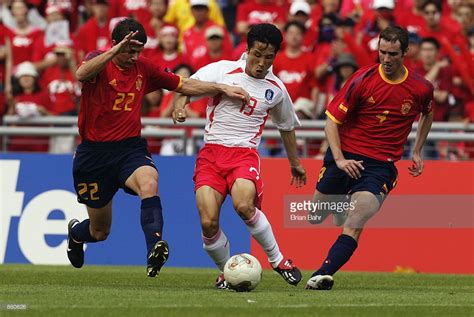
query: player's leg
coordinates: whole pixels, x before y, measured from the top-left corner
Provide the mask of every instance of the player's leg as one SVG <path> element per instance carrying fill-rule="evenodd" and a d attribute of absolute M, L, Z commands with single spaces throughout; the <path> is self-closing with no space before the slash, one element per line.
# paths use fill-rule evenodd
<path fill-rule="evenodd" d="M 68 246 L 67 255 L 72 265 L 77 268 L 82 267 L 84 262 L 84 254 L 83 243 L 92 243 L 105 240 L 108 236 L 110 231 L 112 219 L 112 200 L 106 206 L 99 208 L 94 208 L 87 206 L 87 210 L 89 218 L 81 222 L 76 219 L 71 220 L 68 225 Z"/>
<path fill-rule="evenodd" d="M 166 241 L 162 240 L 163 222 L 163 214 L 161 200 L 158 194 L 158 173 L 155 167 L 144 165 L 135 169 L 125 182 L 126 190 L 130 190 L 137 194 L 141 200 L 141 224 L 144 234 L 147 247 L 147 274 L 150 278 L 156 276 L 169 257 L 169 248 Z"/>
<path fill-rule="evenodd" d="M 196 191 L 196 201 L 200 217 L 203 245 L 204 249 L 214 262 L 219 269 L 220 272 L 215 284 L 216 288 L 222 289 L 227 288 L 227 284 L 224 279 L 223 274 L 225 264 L 230 257 L 230 244 L 228 239 L 225 234 L 221 229 L 219 223 L 220 209 L 226 197 L 210 186 L 205 185 L 200 187 Z"/>
<path fill-rule="evenodd" d="M 83 243 L 91 243 L 104 240 L 106 239 L 110 231 L 112 215 L 112 199 L 118 188 L 116 177 L 113 173 L 112 162 L 114 156 L 108 152 L 100 151 L 101 144 L 84 141 L 83 143 L 79 145 L 74 158 L 73 165 L 73 173 L 74 185 L 79 202 L 86 205 L 89 218 L 81 222 L 76 219 L 72 219 L 68 225 L 68 246 L 67 255 L 72 265 L 77 268 L 83 267 L 84 257 Z"/>
<path fill-rule="evenodd" d="M 346 195 L 350 189 L 350 177 L 343 171 L 338 168 L 332 156 L 332 152 L 329 148 L 324 159 L 324 164 L 320 170 L 316 187 L 313 197 L 313 206 L 323 206 L 309 211 L 308 220 L 311 224 L 320 224 L 331 214 L 333 214 L 333 220 L 336 225 L 340 225 L 344 222 L 345 216 L 345 212 L 338 213 L 335 211 L 326 209 L 327 204 L 319 204 L 326 202 L 339 202 L 342 200 L 346 200 Z"/>
<path fill-rule="evenodd" d="M 260 209 L 255 206 L 255 199 L 257 192 L 254 181 L 242 178 L 236 178 L 232 186 L 231 191 L 233 204 L 236 211 L 246 224 L 249 231 L 253 237 L 259 244 L 267 255 L 268 259 L 272 266 L 289 284 L 296 285 L 300 282 L 302 276 L 300 270 L 293 265 L 291 260 L 285 259 L 281 253 L 270 224 L 264 213 Z"/>
<path fill-rule="evenodd" d="M 373 193 L 365 191 L 355 192 L 351 197 L 351 202 L 355 208 L 349 210 L 344 226 L 342 234 L 336 240 L 330 249 L 326 258 L 319 269 L 313 273 L 306 286 L 307 289 L 313 289 L 328 290 L 332 288 L 333 282 L 332 276 L 346 263 L 348 262 L 358 245 L 358 241 L 361 233 L 366 222 L 379 210 L 381 203 Z"/>

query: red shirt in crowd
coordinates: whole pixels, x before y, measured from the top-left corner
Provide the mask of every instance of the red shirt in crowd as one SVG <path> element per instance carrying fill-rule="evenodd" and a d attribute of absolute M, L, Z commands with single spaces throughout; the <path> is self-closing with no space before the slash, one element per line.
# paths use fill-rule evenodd
<path fill-rule="evenodd" d="M 40 29 L 34 28 L 32 30 L 29 34 L 25 35 L 21 35 L 17 34 L 15 30 L 10 29 L 6 28 L 6 35 L 11 41 L 12 62 L 14 66 L 26 61 L 32 61 L 33 54 L 34 50 L 34 44 L 40 37 L 44 33 Z"/>
<path fill-rule="evenodd" d="M 299 56 L 293 58 L 288 56 L 284 50 L 277 55 L 273 65 L 273 71 L 275 75 L 280 78 L 285 85 L 293 102 L 300 97 L 311 99 L 311 89 L 316 86 L 315 78 L 313 70 L 314 70 L 314 57 L 311 53 L 303 52 Z"/>
<path fill-rule="evenodd" d="M 440 69 L 438 75 L 432 83 L 435 90 L 439 90 L 451 92 L 453 88 L 452 80 L 454 73 L 451 67 L 447 66 Z M 434 114 L 433 121 L 447 121 L 450 106 L 448 100 L 442 103 L 439 103 L 433 100 L 433 106 Z M 425 76 L 427 72 L 421 63 L 415 70 L 419 75 Z"/>
<path fill-rule="evenodd" d="M 182 53 L 177 52 L 171 55 L 164 55 L 164 54 L 159 48 L 157 49 L 148 51 L 146 55 L 147 59 L 148 58 L 163 69 L 173 70 L 175 67 L 181 64 L 185 64 L 189 62 L 187 60 Z"/>
<path fill-rule="evenodd" d="M 41 85 L 44 90 L 48 92 L 51 101 L 51 105 L 49 108 L 53 115 L 57 115 L 70 112 L 76 111 L 76 99 L 80 94 L 79 86 L 74 74 L 69 68 L 62 70 L 60 66 L 56 65 L 46 69 L 41 78 Z"/>
<path fill-rule="evenodd" d="M 82 25 L 78 31 L 76 39 L 76 45 L 77 49 L 85 53 L 95 50 L 102 50 L 107 48 L 111 46 L 110 38 L 109 23 L 106 23 L 102 26 L 100 26 L 95 18 L 90 18 L 87 22 Z"/>
<path fill-rule="evenodd" d="M 9 138 L 10 143 L 8 147 L 8 151 L 21 152 L 47 152 L 49 148 L 49 138 L 47 137 L 16 136 L 13 136 Z M 43 107 L 47 110 L 49 110 L 50 100 L 47 93 L 43 91 L 30 94 L 20 94 L 14 97 L 15 111 L 22 107 Z"/>

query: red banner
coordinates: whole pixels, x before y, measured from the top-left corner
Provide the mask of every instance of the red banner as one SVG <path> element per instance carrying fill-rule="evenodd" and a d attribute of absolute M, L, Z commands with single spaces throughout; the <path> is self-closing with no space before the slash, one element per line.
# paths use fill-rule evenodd
<path fill-rule="evenodd" d="M 393 271 L 400 267 L 426 273 L 474 273 L 474 231 L 473 227 L 463 228 L 414 228 L 366 228 L 360 239 L 358 248 L 343 270 L 354 271 Z M 294 260 L 295 264 L 302 269 L 313 270 L 319 268 L 333 242 L 342 231 L 338 228 L 323 228 L 319 227 L 309 228 L 290 228 L 284 225 L 284 197 L 288 195 L 311 195 L 314 191 L 317 176 L 322 165 L 322 161 L 307 159 L 302 161 L 308 173 L 308 184 L 300 190 L 290 186 L 290 172 L 287 159 L 263 159 L 261 172 L 264 182 L 263 210 L 271 223 L 278 242 L 284 255 Z M 400 174 L 397 186 L 390 195 L 474 195 L 474 162 L 456 162 L 426 161 L 424 174 L 416 179 L 409 175 L 407 168 L 411 165 L 411 161 L 402 161 L 396 164 Z M 252 254 L 260 260 L 264 267 L 269 267 L 266 256 L 253 239 L 251 245 Z M 457 206 L 454 203 L 451 209 L 455 210 Z M 472 216 L 474 218 L 474 206 L 472 206 Z M 392 208 L 389 212 L 397 212 Z"/>

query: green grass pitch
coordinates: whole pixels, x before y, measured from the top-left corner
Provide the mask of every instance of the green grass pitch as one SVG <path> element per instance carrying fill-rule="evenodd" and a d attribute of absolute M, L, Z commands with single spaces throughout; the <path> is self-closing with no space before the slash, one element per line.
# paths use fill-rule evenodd
<path fill-rule="evenodd" d="M 262 281 L 255 291 L 248 293 L 215 290 L 212 285 L 218 271 L 209 269 L 164 268 L 158 278 L 147 278 L 144 267 L 108 266 L 87 266 L 79 270 L 62 266 L 0 265 L 0 316 L 135 316 L 273 316 L 418 316 L 474 316 L 474 275 L 393 274 L 389 273 L 360 273 L 340 272 L 335 277 L 335 285 L 332 291 L 305 291 L 303 287 L 311 272 L 306 271 L 301 284 L 297 287 L 288 286 L 274 271 L 264 271 Z M 26 310 L 6 309 L 9 304 L 26 304 Z"/>

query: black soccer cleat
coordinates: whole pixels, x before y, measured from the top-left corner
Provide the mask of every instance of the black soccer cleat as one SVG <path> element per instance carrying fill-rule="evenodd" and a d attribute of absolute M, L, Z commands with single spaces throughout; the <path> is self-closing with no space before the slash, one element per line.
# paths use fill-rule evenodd
<path fill-rule="evenodd" d="M 148 277 L 155 277 L 160 271 L 162 267 L 166 262 L 169 256 L 169 248 L 167 242 L 163 240 L 159 240 L 155 245 L 148 255 L 147 264 L 147 273 Z"/>
<path fill-rule="evenodd" d="M 334 282 L 333 277 L 330 275 L 315 275 L 310 278 L 307 282 L 305 289 L 310 290 L 331 290 L 333 286 Z"/>
<path fill-rule="evenodd" d="M 84 262 L 84 257 L 83 242 L 75 242 L 72 237 L 71 234 L 71 228 L 80 222 L 76 219 L 72 219 L 68 224 L 68 228 L 67 251 L 67 255 L 70 262 L 75 268 L 80 268 L 83 266 Z"/>
<path fill-rule="evenodd" d="M 215 282 L 215 288 L 223 290 L 231 288 L 229 286 L 229 285 L 225 279 L 224 274 L 222 273 L 220 273 Z"/>
<path fill-rule="evenodd" d="M 288 259 L 283 259 L 279 264 L 274 270 L 283 277 L 286 282 L 292 285 L 297 286 L 297 284 L 301 281 L 302 277 L 301 271 L 295 266 L 292 264 L 292 260 Z"/>

